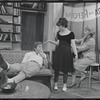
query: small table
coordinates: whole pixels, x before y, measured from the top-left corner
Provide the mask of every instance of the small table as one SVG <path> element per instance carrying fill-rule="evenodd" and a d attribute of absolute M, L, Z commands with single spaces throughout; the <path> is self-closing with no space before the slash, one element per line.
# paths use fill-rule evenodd
<path fill-rule="evenodd" d="M 17 85 L 17 86 L 14 92 L 12 93 L 7 94 L 1 93 L 0 94 L 0 98 L 49 98 L 49 97 L 51 93 L 50 89 L 45 85 L 41 83 L 34 81 L 29 80 L 25 80 L 21 82 Z M 25 91 L 26 87 L 27 85 L 29 88 L 29 90 L 27 91 Z"/>

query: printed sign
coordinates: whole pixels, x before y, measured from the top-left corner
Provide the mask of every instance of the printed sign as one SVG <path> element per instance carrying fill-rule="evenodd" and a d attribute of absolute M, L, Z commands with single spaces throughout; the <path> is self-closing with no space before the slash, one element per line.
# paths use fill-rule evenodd
<path fill-rule="evenodd" d="M 74 7 L 64 6 L 64 17 L 69 21 L 77 22 L 91 20 L 97 18 L 95 17 L 100 17 L 100 4 L 99 2 L 97 8 L 96 5 L 87 6 L 83 7 Z"/>

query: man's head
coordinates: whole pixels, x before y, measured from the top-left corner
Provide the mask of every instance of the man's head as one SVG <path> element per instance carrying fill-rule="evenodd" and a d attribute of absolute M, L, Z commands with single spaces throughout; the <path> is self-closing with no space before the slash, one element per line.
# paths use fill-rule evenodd
<path fill-rule="evenodd" d="M 43 48 L 42 44 L 43 46 L 42 42 L 35 42 L 34 45 L 34 49 L 36 53 L 40 53 L 39 52 L 43 51 Z"/>

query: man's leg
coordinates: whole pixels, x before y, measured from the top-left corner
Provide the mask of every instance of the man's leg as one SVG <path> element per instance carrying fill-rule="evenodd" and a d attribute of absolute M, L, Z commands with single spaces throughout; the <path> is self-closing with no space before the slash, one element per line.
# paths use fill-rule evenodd
<path fill-rule="evenodd" d="M 7 72 L 11 73 L 9 72 L 19 72 L 20 70 L 20 64 L 19 63 L 11 64 L 7 63 L 9 62 L 4 61 L 4 60 L 1 54 L 0 55 L 0 67 L 4 70 L 10 70 Z"/>
<path fill-rule="evenodd" d="M 19 73 L 15 76 L 13 78 L 9 78 L 8 81 L 9 82 L 14 82 L 15 80 L 15 83 L 18 83 L 25 79 L 25 78 L 30 77 L 35 75 L 39 72 L 40 68 L 39 68 L 38 64 L 37 64 L 33 62 L 25 62 L 27 63 L 23 63 L 19 64 L 20 68 L 21 68 Z"/>
<path fill-rule="evenodd" d="M 11 64 L 8 63 L 9 67 L 8 74 L 15 73 L 19 73 L 21 70 L 21 66 L 22 64 L 21 63 L 17 63 Z"/>
<path fill-rule="evenodd" d="M 26 78 L 26 74 L 22 71 L 18 73 L 15 77 L 11 78 L 9 78 L 7 82 L 10 83 L 8 82 L 13 82 L 18 83 L 25 79 Z"/>

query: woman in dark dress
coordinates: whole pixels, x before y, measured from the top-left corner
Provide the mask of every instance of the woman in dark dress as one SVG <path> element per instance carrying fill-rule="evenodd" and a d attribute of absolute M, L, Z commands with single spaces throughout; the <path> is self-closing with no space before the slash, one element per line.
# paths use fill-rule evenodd
<path fill-rule="evenodd" d="M 56 47 L 54 59 L 54 75 L 55 73 L 54 78 L 55 85 L 54 83 L 54 89 L 57 90 L 58 88 L 57 84 L 59 75 L 59 71 L 62 71 L 63 73 L 63 82 L 64 84 L 62 90 L 65 91 L 67 90 L 67 85 L 66 87 L 67 80 L 67 76 L 68 72 L 72 72 L 74 71 L 73 62 L 73 56 L 71 50 L 71 46 L 73 50 L 75 55 L 75 59 L 79 58 L 77 57 L 77 53 L 76 46 L 74 40 L 75 37 L 73 32 L 69 31 L 67 28 L 68 21 L 64 18 L 60 18 L 56 25 L 59 27 L 59 31 L 57 33 L 57 41 L 56 41 L 49 40 L 47 41 L 53 44 L 57 45 Z"/>

